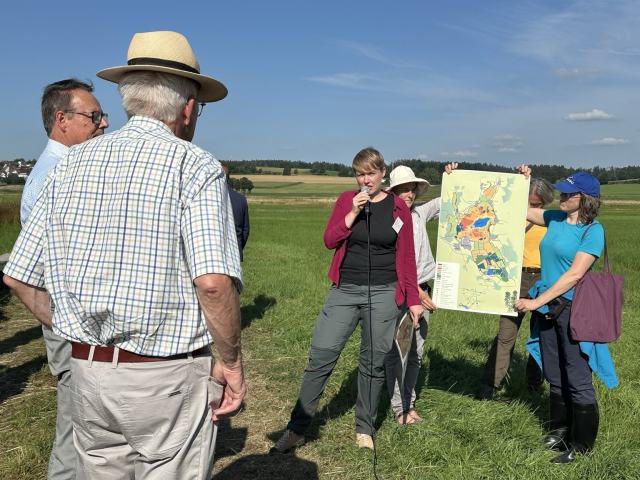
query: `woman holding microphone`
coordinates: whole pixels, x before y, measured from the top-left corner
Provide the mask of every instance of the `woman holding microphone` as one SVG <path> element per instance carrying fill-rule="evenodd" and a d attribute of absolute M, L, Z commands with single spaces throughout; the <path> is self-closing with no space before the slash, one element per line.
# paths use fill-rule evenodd
<path fill-rule="evenodd" d="M 355 410 L 356 446 L 373 449 L 374 422 L 376 418 L 380 393 L 384 383 L 384 364 L 387 353 L 391 350 L 397 320 L 407 306 L 416 327 L 423 310 L 418 292 L 411 214 L 405 203 L 392 193 L 380 188 L 385 173 L 384 160 L 381 154 L 371 146 L 360 151 L 355 157 L 352 164 L 359 190 L 343 192 L 338 199 L 331 213 L 323 237 L 326 247 L 335 250 L 328 274 L 333 283 L 329 290 L 322 310 L 316 320 L 308 359 L 297 401 L 284 434 L 270 449 L 270 453 L 281 453 L 304 444 L 304 435 L 316 411 L 319 400 L 342 350 L 360 320 L 361 326 L 361 344 L 358 365 L 358 394 Z"/>

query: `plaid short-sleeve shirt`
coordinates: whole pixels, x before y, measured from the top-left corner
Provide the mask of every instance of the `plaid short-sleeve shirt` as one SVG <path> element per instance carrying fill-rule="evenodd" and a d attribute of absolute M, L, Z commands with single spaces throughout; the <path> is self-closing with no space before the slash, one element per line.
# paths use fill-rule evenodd
<path fill-rule="evenodd" d="M 54 332 L 71 341 L 95 345 L 116 346 L 124 350 L 144 355 L 165 356 L 192 351 L 212 342 L 192 282 L 203 274 L 216 273 L 233 277 L 240 291 L 242 287 L 242 276 L 232 211 L 224 174 L 218 161 L 210 154 L 190 143 L 177 138 L 161 121 L 135 115 L 119 130 L 72 147 L 46 179 L 42 192 L 15 245 L 4 273 L 30 285 L 46 288 L 51 296 Z"/>

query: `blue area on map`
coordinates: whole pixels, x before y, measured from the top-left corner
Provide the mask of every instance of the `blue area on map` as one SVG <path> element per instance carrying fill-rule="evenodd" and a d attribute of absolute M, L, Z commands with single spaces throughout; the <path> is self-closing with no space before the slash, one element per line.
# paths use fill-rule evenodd
<path fill-rule="evenodd" d="M 488 217 L 484 217 L 482 218 L 476 219 L 473 224 L 473 227 L 482 227 L 486 225 L 489 221 L 490 220 Z"/>

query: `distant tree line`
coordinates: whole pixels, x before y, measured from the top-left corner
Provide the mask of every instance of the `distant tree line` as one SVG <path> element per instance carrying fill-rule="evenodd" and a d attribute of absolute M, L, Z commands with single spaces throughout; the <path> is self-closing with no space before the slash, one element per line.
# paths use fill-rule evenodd
<path fill-rule="evenodd" d="M 282 175 L 286 175 L 297 174 L 297 169 L 306 169 L 310 170 L 310 174 L 317 175 L 325 175 L 330 171 L 334 171 L 338 172 L 338 176 L 349 177 L 354 176 L 351 167 L 343 164 L 324 162 L 312 162 L 268 159 L 266 160 L 247 160 L 227 161 L 221 160 L 222 165 L 226 166 L 229 170 L 230 175 L 263 174 L 273 174 L 273 172 L 263 171 L 262 167 L 274 167 L 283 169 Z"/>
<path fill-rule="evenodd" d="M 611 181 L 623 181 L 640 178 L 640 166 L 614 167 L 607 167 L 581 168 L 577 169 L 558 165 L 528 165 L 532 170 L 532 176 L 545 179 L 553 183 L 563 180 L 578 170 L 588 172 L 597 177 L 601 184 L 605 184 Z M 446 162 L 426 161 L 415 159 L 400 159 L 390 164 L 387 172 L 392 171 L 397 165 L 404 165 L 410 167 L 419 178 L 423 178 L 432 184 L 440 184 Z M 513 172 L 515 168 L 495 165 L 489 163 L 467 162 L 458 162 L 458 168 L 465 170 L 506 172 Z"/>

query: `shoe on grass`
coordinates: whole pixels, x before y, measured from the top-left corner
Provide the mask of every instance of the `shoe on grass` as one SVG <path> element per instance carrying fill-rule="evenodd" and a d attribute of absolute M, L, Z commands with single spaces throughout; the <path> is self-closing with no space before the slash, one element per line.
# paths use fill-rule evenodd
<path fill-rule="evenodd" d="M 495 389 L 492 385 L 482 384 L 480 388 L 477 392 L 474 397 L 474 399 L 479 400 L 490 400 L 492 397 Z"/>
<path fill-rule="evenodd" d="M 424 420 L 419 416 L 415 410 L 416 409 L 411 409 L 407 415 L 408 419 L 412 419 L 406 423 L 413 424 L 418 424 L 423 423 Z"/>
<path fill-rule="evenodd" d="M 269 454 L 285 453 L 290 449 L 304 445 L 305 441 L 304 435 L 299 435 L 291 430 L 287 428 L 284 433 L 281 437 L 269 450 Z"/>
<path fill-rule="evenodd" d="M 356 444 L 358 448 L 367 448 L 373 450 L 374 448 L 373 441 L 371 435 L 360 433 L 356 433 Z"/>
<path fill-rule="evenodd" d="M 417 414 L 415 410 L 412 409 L 407 413 L 401 411 L 401 412 L 394 413 L 394 418 L 396 422 L 402 425 L 406 425 L 423 423 L 423 419 Z"/>

